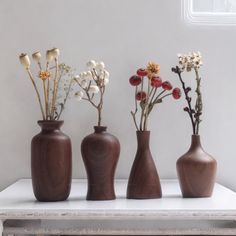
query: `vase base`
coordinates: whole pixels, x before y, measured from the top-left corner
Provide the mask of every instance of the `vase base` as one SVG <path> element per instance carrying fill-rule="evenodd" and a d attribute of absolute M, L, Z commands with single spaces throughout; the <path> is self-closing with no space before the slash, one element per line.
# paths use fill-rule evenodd
<path fill-rule="evenodd" d="M 140 189 L 140 186 L 136 185 L 128 185 L 127 192 L 127 199 L 157 199 L 162 197 L 162 195 L 161 188 L 157 188 L 157 186 L 145 186 L 145 189 Z"/>
<path fill-rule="evenodd" d="M 98 184 L 100 185 L 89 185 L 88 187 L 88 191 L 87 195 L 86 200 L 97 201 L 109 200 L 113 200 L 116 199 L 114 188 L 114 186 L 112 185 L 102 185 Z"/>
<path fill-rule="evenodd" d="M 69 193 L 67 196 L 58 198 L 48 198 L 42 197 L 44 198 L 40 197 L 35 196 L 35 198 L 38 200 L 36 201 L 43 202 L 53 202 L 66 201 L 68 199 L 69 195 Z"/>

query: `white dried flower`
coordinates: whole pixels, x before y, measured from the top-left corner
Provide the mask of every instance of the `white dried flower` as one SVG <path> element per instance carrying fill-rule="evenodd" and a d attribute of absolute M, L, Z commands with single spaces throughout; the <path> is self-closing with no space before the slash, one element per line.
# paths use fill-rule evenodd
<path fill-rule="evenodd" d="M 92 93 L 98 93 L 99 91 L 99 87 L 96 85 L 91 85 L 89 88 L 89 92 Z"/>
<path fill-rule="evenodd" d="M 47 50 L 46 53 L 46 58 L 47 62 L 49 62 L 53 60 L 54 58 L 54 56 L 51 50 Z"/>
<path fill-rule="evenodd" d="M 110 74 L 109 73 L 108 71 L 104 70 L 104 77 L 105 79 L 109 79 Z"/>
<path fill-rule="evenodd" d="M 88 84 L 86 80 L 84 78 L 82 81 L 81 79 L 80 86 L 85 89 L 86 88 Z"/>
<path fill-rule="evenodd" d="M 89 72 L 86 72 L 85 77 L 85 79 L 91 81 L 89 80 L 93 80 L 93 76 L 91 71 L 87 71 Z"/>
<path fill-rule="evenodd" d="M 105 86 L 106 85 L 109 83 L 109 79 L 108 78 L 104 78 L 103 82 Z"/>
<path fill-rule="evenodd" d="M 87 64 L 86 64 L 89 70 L 95 69 L 96 65 L 96 62 L 93 60 L 89 60 L 91 61 L 87 62 Z"/>
<path fill-rule="evenodd" d="M 177 55 L 179 60 L 180 69 L 183 71 L 186 70 L 188 72 L 192 70 L 193 69 L 199 69 L 201 66 L 203 64 L 201 59 L 202 57 L 200 52 L 194 52 L 187 54 L 179 54 Z"/>
<path fill-rule="evenodd" d="M 19 57 L 21 65 L 22 64 L 25 69 L 29 69 L 30 65 L 30 60 L 28 55 L 24 53 L 22 53 Z"/>
<path fill-rule="evenodd" d="M 41 53 L 39 51 L 32 54 L 32 56 L 33 60 L 38 63 L 40 62 L 41 57 Z"/>
<path fill-rule="evenodd" d="M 98 71 L 103 71 L 105 69 L 105 65 L 104 62 L 98 62 L 96 65 L 95 69 Z"/>
<path fill-rule="evenodd" d="M 80 101 L 83 97 L 83 95 L 84 95 L 82 91 L 79 91 L 75 93 L 75 96 L 76 100 Z"/>
<path fill-rule="evenodd" d="M 102 79 L 104 75 L 104 71 L 102 70 L 98 70 L 97 69 L 96 74 Z"/>
<path fill-rule="evenodd" d="M 80 73 L 79 76 L 80 80 L 86 79 L 85 78 L 84 72 Z"/>
<path fill-rule="evenodd" d="M 75 75 L 74 78 L 75 80 L 79 81 L 80 80 L 80 76 L 79 75 Z"/>
<path fill-rule="evenodd" d="M 50 50 L 53 57 L 53 59 L 58 59 L 58 58 L 60 54 L 60 50 L 58 48 L 54 48 Z"/>

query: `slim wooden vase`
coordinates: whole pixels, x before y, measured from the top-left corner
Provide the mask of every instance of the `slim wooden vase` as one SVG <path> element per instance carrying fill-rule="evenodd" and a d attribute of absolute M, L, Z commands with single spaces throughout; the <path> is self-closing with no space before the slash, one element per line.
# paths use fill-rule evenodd
<path fill-rule="evenodd" d="M 62 201 L 67 199 L 69 195 L 71 186 L 72 170 L 72 155 L 70 138 L 59 130 L 64 121 L 38 121 L 38 123 L 41 128 L 41 132 L 33 137 L 31 144 L 31 169 L 33 189 L 35 197 L 39 201 L 47 202 L 58 201 Z"/>
<path fill-rule="evenodd" d="M 204 151 L 201 145 L 200 139 L 200 135 L 192 135 L 192 140 L 190 148 L 183 156 L 178 159 L 177 164 L 177 171 L 180 185 L 183 197 L 186 198 L 209 197 L 212 195 L 213 190 L 216 176 L 217 164 L 216 160 Z"/>
<path fill-rule="evenodd" d="M 120 152 L 120 145 L 118 139 L 114 136 L 106 132 L 107 127 L 101 126 L 95 126 L 94 128 L 95 132 L 89 135 L 83 139 L 81 146 L 81 151 L 87 174 L 88 181 L 87 200 L 112 200 L 116 198 L 115 194 L 114 185 L 114 177 L 117 164 Z"/>
<path fill-rule="evenodd" d="M 133 164 L 129 178 L 127 190 L 127 199 L 143 199 L 162 198 L 162 192 L 159 177 L 149 147 L 150 131 L 137 131 L 137 143 L 138 143 L 136 156 Z"/>

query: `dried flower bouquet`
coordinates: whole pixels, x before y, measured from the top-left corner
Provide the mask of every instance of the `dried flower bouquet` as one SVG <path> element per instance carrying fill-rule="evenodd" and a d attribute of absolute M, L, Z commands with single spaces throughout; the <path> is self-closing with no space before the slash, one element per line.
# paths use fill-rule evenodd
<path fill-rule="evenodd" d="M 130 112 L 131 113 L 136 129 L 140 131 L 146 131 L 148 123 L 148 118 L 154 106 L 160 103 L 162 103 L 163 99 L 171 95 L 172 95 L 174 99 L 179 99 L 181 96 L 181 92 L 179 88 L 174 88 L 168 80 L 163 82 L 159 75 L 160 69 L 160 65 L 150 61 L 145 69 L 138 69 L 136 75 L 133 75 L 129 80 L 130 84 L 135 87 L 135 110 Z M 141 110 L 139 125 L 138 124 L 136 116 L 139 110 L 139 106 Z"/>
<path fill-rule="evenodd" d="M 40 90 L 37 84 L 36 76 L 33 76 L 30 67 L 31 63 L 28 54 L 22 53 L 19 57 L 21 63 L 27 72 L 35 90 L 37 96 L 41 111 L 43 120 L 59 120 L 63 111 L 70 92 L 72 89 L 73 78 L 73 74 L 71 68 L 63 63 L 59 64 L 59 58 L 60 52 L 58 48 L 54 48 L 46 51 L 46 63 L 45 68 L 43 68 L 41 59 L 42 57 L 40 52 L 36 52 L 32 54 L 33 60 L 37 63 L 39 70 L 37 76 L 42 82 L 43 92 L 44 101 L 42 100 Z"/>
<path fill-rule="evenodd" d="M 200 123 L 202 120 L 200 118 L 202 114 L 203 105 L 202 100 L 202 96 L 200 88 L 201 84 L 201 78 L 199 74 L 200 67 L 202 66 L 202 57 L 200 52 L 192 52 L 194 53 L 182 54 L 178 54 L 179 63 L 180 64 L 173 68 L 172 67 L 172 71 L 177 74 L 182 86 L 185 96 L 186 102 L 187 100 L 187 105 L 184 109 L 184 111 L 188 113 L 191 121 L 192 126 L 193 134 L 199 134 L 199 127 Z M 186 85 L 182 77 L 182 73 L 185 72 L 191 72 L 194 71 L 196 80 L 196 90 L 195 88 L 196 96 L 195 107 L 193 107 L 192 102 L 192 98 L 190 95 L 191 87 L 187 86 Z"/>
<path fill-rule="evenodd" d="M 83 72 L 78 75 L 74 78 L 78 85 L 80 89 L 75 94 L 76 99 L 80 101 L 80 100 L 84 100 L 88 101 L 91 105 L 97 109 L 98 115 L 98 120 L 97 125 L 101 127 L 102 119 L 103 97 L 105 92 L 105 88 L 106 86 L 109 82 L 109 73 L 105 68 L 105 64 L 102 62 L 96 62 L 92 60 L 87 63 L 87 65 L 88 71 Z M 99 94 L 99 97 L 96 97 L 95 94 Z"/>

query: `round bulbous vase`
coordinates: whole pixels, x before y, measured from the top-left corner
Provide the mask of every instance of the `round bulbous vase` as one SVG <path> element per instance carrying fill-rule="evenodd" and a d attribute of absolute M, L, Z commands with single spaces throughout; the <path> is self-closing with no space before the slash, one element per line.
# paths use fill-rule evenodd
<path fill-rule="evenodd" d="M 106 131 L 108 127 L 102 126 L 94 126 L 95 132 L 89 135 L 84 138 L 81 144 L 81 151 L 83 160 L 86 170 L 88 181 L 87 200 L 112 200 L 116 198 L 115 194 L 114 185 L 114 180 L 115 172 L 120 152 L 120 144 L 117 138 Z"/>
<path fill-rule="evenodd" d="M 215 159 L 204 151 L 201 145 L 200 139 L 200 135 L 192 135 L 191 145 L 187 153 L 186 153 L 178 159 L 176 164 L 179 181 L 183 197 L 186 198 L 210 197 L 212 194 L 215 182 L 217 166 L 217 163 Z"/>
<path fill-rule="evenodd" d="M 150 131 L 137 131 L 137 150 L 133 165 L 132 166 L 129 178 L 127 190 L 127 199 L 147 199 L 160 198 L 162 197 L 162 193 L 160 181 L 152 156 L 149 146 L 150 135 Z"/>
<path fill-rule="evenodd" d="M 39 201 L 45 202 L 62 201 L 67 199 L 70 193 L 71 186 L 72 170 L 72 157 L 71 142 L 68 136 L 61 132 L 60 128 L 64 121 L 38 121 L 38 123 L 41 128 L 41 132 L 35 136 L 33 138 L 31 142 L 31 170 L 33 189 L 35 197 Z"/>

